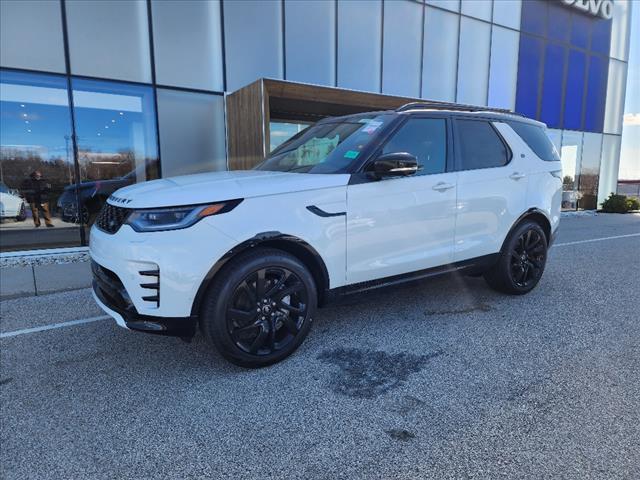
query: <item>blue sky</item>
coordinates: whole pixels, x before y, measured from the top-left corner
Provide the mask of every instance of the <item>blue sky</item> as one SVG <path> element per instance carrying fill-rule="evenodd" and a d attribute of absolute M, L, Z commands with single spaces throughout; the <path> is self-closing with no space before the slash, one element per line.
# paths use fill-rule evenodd
<path fill-rule="evenodd" d="M 640 180 L 640 2 L 634 2 L 632 9 L 629 61 L 628 66 L 625 106 L 624 110 L 625 114 L 623 129 L 619 175 L 619 179 L 633 179 Z"/>

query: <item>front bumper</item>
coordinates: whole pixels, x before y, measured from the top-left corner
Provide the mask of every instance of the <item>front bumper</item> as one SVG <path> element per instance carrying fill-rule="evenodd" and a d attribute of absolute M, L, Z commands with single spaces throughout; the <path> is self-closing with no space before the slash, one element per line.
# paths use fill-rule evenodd
<path fill-rule="evenodd" d="M 116 281 L 106 282 L 102 274 L 97 272 L 102 268 L 92 261 L 92 270 L 94 270 L 93 295 L 96 302 L 106 313 L 115 319 L 117 324 L 128 329 L 163 335 L 185 337 L 191 338 L 195 334 L 197 323 L 197 317 L 193 316 L 176 318 L 168 317 L 159 317 L 147 315 L 140 315 L 132 304 L 127 305 L 124 294 L 120 290 L 122 284 L 118 285 Z"/>
<path fill-rule="evenodd" d="M 188 318 L 197 313 L 193 311 L 196 294 L 214 264 L 235 245 L 235 241 L 212 226 L 205 223 L 204 219 L 188 229 L 160 232 L 138 233 L 125 224 L 114 234 L 103 232 L 94 226 L 91 230 L 90 253 L 92 260 L 106 271 L 103 293 L 108 292 L 108 282 L 112 279 L 122 285 L 121 294 L 123 301 L 113 297 L 105 305 L 124 309 L 127 313 L 134 311 L 143 317 Z"/>

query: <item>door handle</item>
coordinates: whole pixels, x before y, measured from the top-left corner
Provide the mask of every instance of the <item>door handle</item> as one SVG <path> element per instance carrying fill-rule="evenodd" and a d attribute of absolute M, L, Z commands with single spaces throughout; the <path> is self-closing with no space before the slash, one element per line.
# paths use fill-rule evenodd
<path fill-rule="evenodd" d="M 519 180 L 525 177 L 526 175 L 522 173 L 518 172 L 514 172 L 508 177 L 511 178 L 513 180 Z"/>
<path fill-rule="evenodd" d="M 432 187 L 432 189 L 438 191 L 443 192 L 454 187 L 454 186 L 455 185 L 444 182 L 440 182 L 438 183 Z"/>

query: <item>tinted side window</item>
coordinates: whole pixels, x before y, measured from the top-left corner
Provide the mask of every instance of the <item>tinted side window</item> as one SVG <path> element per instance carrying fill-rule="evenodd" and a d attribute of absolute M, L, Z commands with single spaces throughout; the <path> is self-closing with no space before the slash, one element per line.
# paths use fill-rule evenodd
<path fill-rule="evenodd" d="M 441 173 L 445 172 L 446 158 L 446 120 L 440 119 L 412 118 L 407 121 L 393 136 L 385 145 L 382 154 L 402 152 L 412 153 L 417 159 L 420 169 L 417 174 L 420 175 Z"/>
<path fill-rule="evenodd" d="M 534 152 L 537 156 L 546 161 L 560 161 L 560 158 L 555 147 L 542 127 L 530 124 L 519 122 L 507 122 L 511 127 Z"/>
<path fill-rule="evenodd" d="M 506 165 L 509 160 L 509 154 L 504 144 L 489 122 L 480 120 L 456 120 L 459 151 L 462 170 L 468 170 L 498 167 Z"/>

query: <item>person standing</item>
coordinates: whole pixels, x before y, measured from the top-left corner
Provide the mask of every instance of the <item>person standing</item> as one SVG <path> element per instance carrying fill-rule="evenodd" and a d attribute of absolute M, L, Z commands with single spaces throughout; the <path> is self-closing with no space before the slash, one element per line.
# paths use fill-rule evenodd
<path fill-rule="evenodd" d="M 51 218 L 49 210 L 49 205 L 51 185 L 44 180 L 40 171 L 37 170 L 32 172 L 29 178 L 25 179 L 22 185 L 22 191 L 25 198 L 29 204 L 32 212 L 34 224 L 36 228 L 41 226 L 40 215 L 41 210 L 47 227 L 54 227 Z"/>

